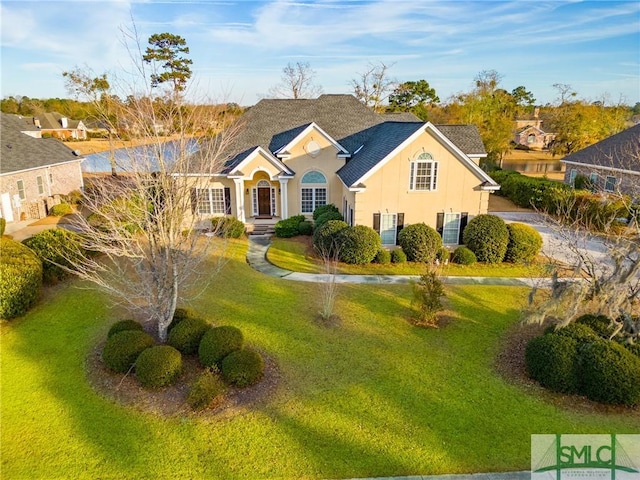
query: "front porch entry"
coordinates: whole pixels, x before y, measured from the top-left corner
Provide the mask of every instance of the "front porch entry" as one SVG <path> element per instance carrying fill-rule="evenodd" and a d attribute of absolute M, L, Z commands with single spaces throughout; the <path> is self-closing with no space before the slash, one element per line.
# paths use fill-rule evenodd
<path fill-rule="evenodd" d="M 273 215 L 273 213 L 271 210 L 271 197 L 272 191 L 270 186 L 268 187 L 259 186 L 257 189 L 257 202 L 258 206 L 257 217 L 269 217 Z"/>

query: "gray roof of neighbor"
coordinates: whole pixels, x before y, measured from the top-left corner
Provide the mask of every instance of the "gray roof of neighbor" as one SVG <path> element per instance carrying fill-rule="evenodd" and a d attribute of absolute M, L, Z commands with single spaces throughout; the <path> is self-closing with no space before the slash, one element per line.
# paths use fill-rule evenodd
<path fill-rule="evenodd" d="M 264 99 L 248 110 L 239 120 L 244 125 L 238 136 L 224 154 L 226 160 L 219 173 L 229 174 L 258 146 L 274 153 L 290 142 L 312 123 L 316 124 L 354 156 L 338 173 L 349 186 L 348 179 L 358 179 L 425 123 L 412 114 L 388 114 L 380 115 L 364 105 L 352 95 L 321 95 L 316 99 Z M 445 125 L 436 127 L 467 155 L 487 155 L 478 131 L 473 125 Z M 353 154 L 361 148 L 357 155 Z"/>
<path fill-rule="evenodd" d="M 55 112 L 51 112 L 49 113 L 44 113 L 36 117 L 40 122 L 40 126 L 41 130 L 74 129 L 78 128 L 80 121 L 71 119 L 67 117 L 67 127 L 62 127 L 62 118 L 66 118 L 62 114 Z"/>
<path fill-rule="evenodd" d="M 567 156 L 561 160 L 564 161 L 573 162 L 596 166 L 600 166 L 633 171 L 640 172 L 640 123 L 621 132 Z"/>
<path fill-rule="evenodd" d="M 40 138 L 34 138 L 22 132 L 26 130 L 24 119 L 18 116 L 2 113 L 1 118 L 0 174 L 12 173 L 33 168 L 53 165 L 70 161 L 78 161 L 82 160 L 59 140 L 51 138 L 44 139 Z"/>

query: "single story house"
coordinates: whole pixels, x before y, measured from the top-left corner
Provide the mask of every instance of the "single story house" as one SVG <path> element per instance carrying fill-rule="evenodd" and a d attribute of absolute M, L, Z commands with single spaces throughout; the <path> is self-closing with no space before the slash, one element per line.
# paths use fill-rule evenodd
<path fill-rule="evenodd" d="M 239 120 L 244 126 L 212 176 L 193 172 L 193 214 L 203 218 L 226 215 L 236 216 L 250 228 L 259 220 L 274 222 L 298 214 L 310 216 L 316 207 L 330 203 L 338 206 L 347 224 L 370 226 L 380 233 L 383 245 L 397 244 L 397 234 L 405 225 L 423 222 L 439 230 L 446 244 L 460 244 L 461 233 L 469 218 L 487 212 L 489 194 L 500 187 L 478 165 L 486 153 L 476 127 L 469 125 L 435 125 L 410 116 L 389 116 L 376 114 L 351 95 L 323 95 L 316 99 L 281 100 L 265 99 L 252 106 Z"/>
<path fill-rule="evenodd" d="M 80 165 L 83 158 L 55 138 L 37 138 L 35 127 L 27 125 L 22 117 L 1 113 L 2 144 L 0 150 L 0 215 L 8 222 L 40 218 L 46 216 L 50 207 L 60 202 L 59 196 L 83 188 L 83 180 Z"/>
<path fill-rule="evenodd" d="M 640 196 L 640 123 L 621 132 L 565 157 L 560 161 L 566 164 L 565 183 L 573 185 L 578 174 L 588 178 L 596 190 L 608 192 L 620 192 Z"/>

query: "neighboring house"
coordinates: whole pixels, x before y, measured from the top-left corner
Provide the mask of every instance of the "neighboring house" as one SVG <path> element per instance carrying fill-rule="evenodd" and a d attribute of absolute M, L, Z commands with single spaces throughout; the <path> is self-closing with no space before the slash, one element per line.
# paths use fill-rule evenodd
<path fill-rule="evenodd" d="M 87 136 L 86 127 L 82 121 L 74 120 L 68 118 L 58 113 L 54 112 L 52 113 L 45 113 L 32 118 L 33 125 L 39 129 L 45 136 L 50 135 L 56 138 L 64 140 L 67 139 L 86 140 Z"/>
<path fill-rule="evenodd" d="M 83 188 L 83 181 L 80 166 L 82 159 L 56 138 L 39 138 L 32 136 L 33 132 L 22 117 L 1 113 L 1 124 L 2 144 L 0 148 L 0 215 L 9 222 L 30 219 L 37 219 L 47 215 L 49 207 L 60 202 L 59 196 Z"/>
<path fill-rule="evenodd" d="M 245 125 L 213 177 L 199 177 L 195 171 L 193 211 L 199 216 L 233 215 L 250 226 L 261 217 L 275 220 L 299 214 L 310 216 L 316 207 L 330 203 L 336 204 L 348 224 L 370 226 L 380 233 L 383 245 L 397 244 L 397 234 L 404 225 L 424 222 L 440 231 L 446 244 L 457 245 L 468 218 L 487 212 L 489 194 L 500 188 L 477 164 L 487 155 L 476 127 L 468 125 L 437 125 L 416 121 L 386 121 L 388 117 L 376 114 L 351 95 L 323 95 L 313 100 L 263 100 L 248 110 L 239 120 Z"/>
<path fill-rule="evenodd" d="M 619 133 L 567 156 L 560 161 L 566 164 L 565 183 L 573 185 L 578 174 L 588 178 L 596 190 L 611 192 L 619 192 L 640 195 L 640 123 Z"/>
<path fill-rule="evenodd" d="M 543 121 L 539 116 L 539 108 L 535 108 L 533 115 L 529 118 L 521 118 L 516 120 L 516 129 L 514 133 L 514 141 L 516 145 L 525 147 L 536 150 L 544 150 L 548 149 L 551 143 L 555 138 L 555 133 L 549 133 L 543 130 Z"/>

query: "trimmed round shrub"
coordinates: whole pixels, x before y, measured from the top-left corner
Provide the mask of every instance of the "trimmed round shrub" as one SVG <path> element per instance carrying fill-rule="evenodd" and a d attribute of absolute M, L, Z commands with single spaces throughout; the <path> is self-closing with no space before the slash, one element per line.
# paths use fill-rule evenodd
<path fill-rule="evenodd" d="M 478 261 L 486 263 L 501 263 L 505 257 L 509 240 L 509 232 L 505 223 L 500 217 L 488 214 L 483 214 L 475 217 L 468 223 L 463 232 L 463 243 L 475 254 Z"/>
<path fill-rule="evenodd" d="M 566 326 L 558 329 L 554 329 L 550 334 L 564 336 L 571 338 L 578 342 L 579 344 L 591 342 L 596 341 L 599 337 L 593 330 L 587 326 L 573 322 Z"/>
<path fill-rule="evenodd" d="M 623 346 L 629 351 L 636 356 L 640 358 L 640 343 L 628 344 L 628 343 Z"/>
<path fill-rule="evenodd" d="M 341 220 L 330 220 L 320 227 L 315 229 L 313 236 L 313 240 L 314 246 L 321 255 L 328 254 L 331 258 L 339 248 L 340 242 L 340 232 L 348 228 L 348 224 Z"/>
<path fill-rule="evenodd" d="M 0 238 L 0 319 L 10 319 L 24 314 L 38 298 L 42 282 L 43 270 L 42 263 L 36 254 L 25 245 L 7 238 Z"/>
<path fill-rule="evenodd" d="M 141 385 L 148 388 L 156 388 L 166 386 L 175 382 L 182 371 L 182 357 L 180 352 L 171 346 L 165 345 L 158 345 L 145 349 L 138 357 L 135 363 L 136 376 Z"/>
<path fill-rule="evenodd" d="M 505 261 L 513 263 L 523 263 L 532 261 L 539 253 L 542 247 L 542 238 L 539 232 L 534 228 L 528 225 L 520 223 L 509 223 L 507 227 L 509 234 L 509 239 L 505 256 Z"/>
<path fill-rule="evenodd" d="M 340 261 L 350 264 L 368 264 L 374 259 L 381 246 L 381 241 L 380 237 L 376 231 L 369 227 L 361 225 L 358 225 L 353 227 L 349 227 L 341 231 L 339 235 L 339 240 L 341 244 L 338 252 Z"/>
<path fill-rule="evenodd" d="M 234 217 L 213 217 L 211 220 L 211 226 L 213 231 L 219 236 L 223 238 L 241 238 L 245 232 L 245 226 L 243 222 Z"/>
<path fill-rule="evenodd" d="M 303 215 L 295 215 L 286 219 L 278 221 L 275 225 L 275 236 L 281 238 L 290 238 L 299 235 L 299 224 L 304 221 L 306 221 L 306 217 Z"/>
<path fill-rule="evenodd" d="M 447 262 L 450 259 L 451 253 L 448 248 L 447 248 L 443 246 L 438 249 L 438 251 L 436 255 L 436 259 L 443 263 Z"/>
<path fill-rule="evenodd" d="M 184 354 L 188 355 L 196 353 L 198 350 L 200 342 L 205 333 L 211 327 L 204 319 L 196 317 L 188 317 L 181 321 L 168 333 L 167 344 L 175 348 Z"/>
<path fill-rule="evenodd" d="M 43 281 L 47 284 L 54 284 L 70 275 L 63 267 L 72 268 L 74 260 L 79 259 L 82 254 L 82 250 L 80 237 L 77 233 L 61 228 L 54 228 L 45 230 L 23 241 L 23 243 L 37 254 L 41 261 L 43 266 Z"/>
<path fill-rule="evenodd" d="M 0 217 L 0 237 L 5 234 L 4 233 L 6 228 L 6 219 L 2 217 Z"/>
<path fill-rule="evenodd" d="M 391 261 L 393 264 L 397 264 L 406 263 L 407 259 L 407 257 L 405 253 L 401 248 L 398 248 L 391 251 Z"/>
<path fill-rule="evenodd" d="M 374 262 L 378 264 L 389 264 L 391 261 L 391 252 L 383 248 L 382 248 L 380 249 L 379 249 L 374 259 Z"/>
<path fill-rule="evenodd" d="M 226 393 L 226 386 L 219 376 L 207 369 L 201 373 L 191 386 L 187 399 L 187 403 L 195 410 L 203 409 L 211 405 L 213 401 Z"/>
<path fill-rule="evenodd" d="M 54 216 L 60 217 L 66 215 L 72 214 L 73 210 L 72 206 L 66 203 L 61 203 L 51 207 L 49 210 L 49 215 Z"/>
<path fill-rule="evenodd" d="M 476 254 L 468 248 L 464 246 L 459 246 L 453 251 L 451 258 L 451 262 L 462 265 L 470 265 L 477 262 Z"/>
<path fill-rule="evenodd" d="M 262 357 L 259 353 L 252 349 L 245 348 L 232 352 L 223 359 L 221 365 L 221 371 L 223 378 L 227 383 L 240 387 L 246 387 L 257 383 L 262 377 L 264 370 L 264 362 Z"/>
<path fill-rule="evenodd" d="M 525 358 L 526 369 L 529 376 L 539 382 L 542 386 L 558 392 L 571 393 L 576 391 L 578 384 L 576 372 L 576 363 L 578 342 L 568 336 L 553 334 L 538 336 L 531 340 L 526 347 Z"/>
<path fill-rule="evenodd" d="M 310 236 L 313 235 L 314 227 L 312 222 L 308 221 L 301 221 L 298 226 L 298 230 L 300 235 Z"/>
<path fill-rule="evenodd" d="M 441 237 L 436 230 L 423 223 L 419 223 L 406 226 L 398 233 L 398 243 L 406 254 L 409 261 L 429 263 L 433 262 L 439 250 L 442 246 L 442 241 Z"/>
<path fill-rule="evenodd" d="M 244 338 L 242 332 L 238 328 L 231 326 L 221 326 L 208 329 L 202 338 L 198 349 L 199 359 L 201 364 L 207 367 L 214 367 L 232 352 L 241 349 L 244 343 Z"/>
<path fill-rule="evenodd" d="M 576 319 L 575 323 L 589 327 L 595 334 L 603 338 L 608 339 L 613 333 L 615 329 L 611 321 L 607 316 L 603 315 L 585 314 Z"/>
<path fill-rule="evenodd" d="M 635 356 L 621 345 L 611 341 L 598 340 L 581 347 L 579 351 L 580 379 L 580 392 L 592 400 L 604 403 L 625 405 L 630 406 L 640 403 L 640 358 Z"/>
<path fill-rule="evenodd" d="M 313 220 L 317 220 L 319 217 L 328 212 L 335 212 L 339 213 L 339 209 L 333 204 L 325 204 L 327 205 L 318 206 L 313 212 L 312 217 L 313 215 Z"/>
<path fill-rule="evenodd" d="M 175 309 L 172 321 L 168 328 L 168 333 L 178 324 L 187 318 L 194 318 L 198 317 L 197 313 L 193 309 L 180 307 Z"/>
<path fill-rule="evenodd" d="M 146 332 L 135 330 L 126 330 L 117 333 L 108 338 L 103 349 L 102 356 L 103 361 L 108 368 L 115 372 L 122 373 L 128 372 L 132 365 L 134 365 L 139 355 L 145 350 L 155 344 L 153 337 Z"/>
<path fill-rule="evenodd" d="M 135 321 L 131 319 L 125 319 L 127 320 L 122 320 L 115 323 L 111 326 L 107 334 L 107 339 L 118 333 L 122 331 L 128 331 L 132 330 L 143 331 L 143 327 L 140 323 Z"/>
<path fill-rule="evenodd" d="M 329 221 L 334 221 L 338 220 L 340 221 L 344 220 L 342 215 L 336 210 L 330 210 L 325 212 L 319 216 L 315 220 L 315 227 L 316 229 L 321 227 Z"/>

